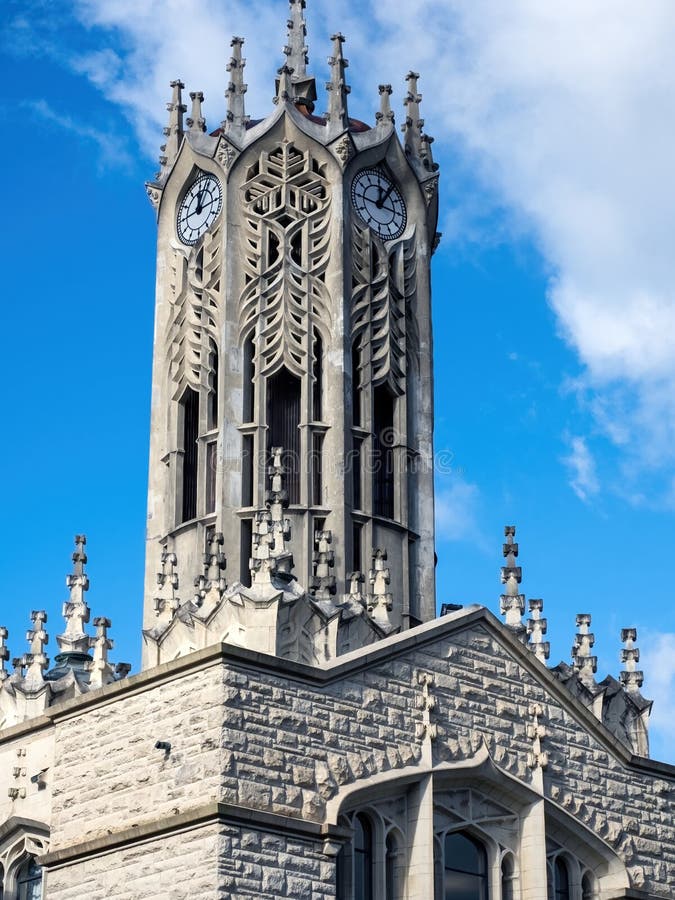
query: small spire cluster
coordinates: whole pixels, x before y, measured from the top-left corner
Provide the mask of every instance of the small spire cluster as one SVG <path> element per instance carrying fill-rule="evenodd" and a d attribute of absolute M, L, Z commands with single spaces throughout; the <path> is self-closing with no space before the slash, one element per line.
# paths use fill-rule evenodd
<path fill-rule="evenodd" d="M 70 597 L 63 603 L 62 613 L 65 623 L 64 631 L 55 638 L 59 648 L 52 669 L 45 649 L 50 640 L 46 628 L 48 617 L 45 610 L 34 610 L 31 614 L 32 628 L 26 632 L 28 651 L 12 660 L 14 672 L 9 676 L 4 667 L 10 655 L 7 645 L 8 629 L 0 626 L 0 703 L 7 714 L 7 722 L 17 722 L 42 712 L 54 702 L 79 695 L 126 677 L 131 669 L 127 663 L 113 666 L 109 659 L 109 652 L 114 646 L 107 634 L 111 624 L 108 618 L 95 618 L 96 636 L 90 636 L 85 627 L 90 619 L 90 609 L 85 597 L 90 585 L 86 570 L 86 537 L 82 534 L 75 536 L 75 551 L 72 555 L 73 569 L 65 578 Z"/>
<path fill-rule="evenodd" d="M 500 599 L 500 608 L 506 624 L 520 639 L 525 640 L 527 632 L 522 620 L 525 607 L 525 596 L 518 591 L 522 580 L 522 568 L 516 564 L 520 546 L 515 542 L 516 528 L 509 525 L 504 528 L 505 542 L 503 546 L 503 555 L 505 559 L 505 564 L 501 570 L 501 581 L 505 588 L 505 592 Z"/>

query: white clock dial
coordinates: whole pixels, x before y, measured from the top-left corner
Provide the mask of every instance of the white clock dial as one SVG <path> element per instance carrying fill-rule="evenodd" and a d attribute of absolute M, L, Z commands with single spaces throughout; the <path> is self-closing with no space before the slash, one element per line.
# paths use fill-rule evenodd
<path fill-rule="evenodd" d="M 213 174 L 201 173 L 188 189 L 179 207 L 177 215 L 177 229 L 180 240 L 187 245 L 194 245 L 211 226 L 219 214 L 222 204 L 222 189 L 219 181 Z"/>
<path fill-rule="evenodd" d="M 357 174 L 352 183 L 352 203 L 357 213 L 370 228 L 384 240 L 391 240 L 400 236 L 405 229 L 407 218 L 405 203 L 400 192 L 394 184 L 382 171 L 374 169 L 366 169 Z"/>

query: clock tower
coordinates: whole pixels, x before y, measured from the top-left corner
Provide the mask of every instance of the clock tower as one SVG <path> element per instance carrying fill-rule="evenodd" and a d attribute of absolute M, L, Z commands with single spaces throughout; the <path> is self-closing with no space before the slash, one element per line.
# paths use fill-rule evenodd
<path fill-rule="evenodd" d="M 318 114 L 316 80 L 309 74 L 303 0 L 291 0 L 285 63 L 277 74 L 273 112 L 264 119 L 250 119 L 245 108 L 243 39 L 233 38 L 224 122 L 207 129 L 200 92 L 191 92 L 189 118 L 181 81 L 174 81 L 160 171 L 146 187 L 159 219 L 144 621 L 144 666 L 150 666 L 221 641 L 315 665 L 435 616 L 434 564 L 433 405 L 430 261 L 437 239 L 437 170 L 423 126 L 416 73 L 408 73 L 401 141 L 396 132 L 390 85 L 381 85 L 373 124 L 350 118 L 342 34 L 333 35 L 325 114 Z"/>

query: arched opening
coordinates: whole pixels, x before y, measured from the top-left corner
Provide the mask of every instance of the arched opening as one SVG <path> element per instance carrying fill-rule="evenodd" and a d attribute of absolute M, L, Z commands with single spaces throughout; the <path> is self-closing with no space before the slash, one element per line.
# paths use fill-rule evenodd
<path fill-rule="evenodd" d="M 274 447 L 283 447 L 283 464 L 285 468 L 285 482 L 290 504 L 300 503 L 300 431 L 301 385 L 300 380 L 283 368 L 267 379 L 267 453 L 269 458 Z"/>
<path fill-rule="evenodd" d="M 373 514 L 394 519 L 394 454 L 393 450 L 394 438 L 394 399 L 386 385 L 376 387 L 373 396 L 374 409 L 373 462 Z"/>
<path fill-rule="evenodd" d="M 398 871 L 399 843 L 395 834 L 390 831 L 387 835 L 385 845 L 385 894 L 386 900 L 399 900 L 400 892 L 398 888 Z"/>
<path fill-rule="evenodd" d="M 501 884 L 502 896 L 501 900 L 514 900 L 515 895 L 514 890 L 515 866 L 513 856 L 508 853 L 503 856 L 501 867 Z"/>
<path fill-rule="evenodd" d="M 444 846 L 443 883 L 443 900 L 488 900 L 487 854 L 484 846 L 472 837 L 462 832 L 456 832 L 446 835 Z"/>
<path fill-rule="evenodd" d="M 352 344 L 352 422 L 354 426 L 361 426 L 361 393 L 360 370 L 360 349 L 357 340 Z"/>
<path fill-rule="evenodd" d="M 554 900 L 570 900 L 570 884 L 569 873 L 567 865 L 563 858 L 559 856 L 554 860 L 553 873 L 553 896 Z"/>
<path fill-rule="evenodd" d="M 255 394 L 254 375 L 254 359 L 255 349 L 253 337 L 249 336 L 244 342 L 243 353 L 243 398 L 242 423 L 248 423 L 254 421 Z"/>
<path fill-rule="evenodd" d="M 353 844 L 354 864 L 354 883 L 353 900 L 373 900 L 373 828 L 368 818 L 362 814 L 358 814 L 353 820 L 354 836 Z"/>
<path fill-rule="evenodd" d="M 586 871 L 582 878 L 582 900 L 597 900 L 598 896 L 596 879 L 592 872 Z"/>
<path fill-rule="evenodd" d="M 33 857 L 29 857 L 21 866 L 17 873 L 17 900 L 41 900 L 42 894 L 42 869 Z"/>
<path fill-rule="evenodd" d="M 182 486 L 181 523 L 196 518 L 197 512 L 198 441 L 199 433 L 199 394 L 188 386 L 180 402 L 182 419 L 183 456 L 182 461 Z"/>
<path fill-rule="evenodd" d="M 323 343 L 319 331 L 315 327 L 314 332 L 313 357 L 313 370 L 312 403 L 313 409 L 312 413 L 314 421 L 322 421 L 323 365 Z"/>

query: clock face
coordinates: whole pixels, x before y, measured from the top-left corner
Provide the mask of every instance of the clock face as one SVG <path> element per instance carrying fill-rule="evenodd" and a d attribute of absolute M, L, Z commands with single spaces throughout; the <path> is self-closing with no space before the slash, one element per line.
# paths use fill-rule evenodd
<path fill-rule="evenodd" d="M 352 183 L 352 202 L 357 213 L 376 234 L 384 240 L 390 240 L 399 237 L 405 229 L 407 218 L 406 207 L 400 192 L 394 184 L 382 171 L 374 169 L 366 169 L 357 174 Z"/>
<path fill-rule="evenodd" d="M 219 214 L 222 204 L 222 189 L 219 181 L 213 174 L 201 173 L 188 189 L 179 207 L 177 215 L 177 229 L 180 240 L 185 244 L 190 246 L 196 244 L 202 236 L 211 226 Z"/>

